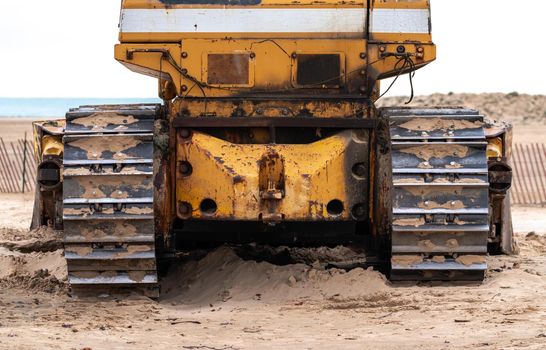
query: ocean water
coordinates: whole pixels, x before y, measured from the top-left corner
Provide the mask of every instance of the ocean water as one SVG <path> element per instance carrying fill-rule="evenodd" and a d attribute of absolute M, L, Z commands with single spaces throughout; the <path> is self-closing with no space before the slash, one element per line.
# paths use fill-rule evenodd
<path fill-rule="evenodd" d="M 47 117 L 62 118 L 69 109 L 85 105 L 110 104 L 123 104 L 146 103 L 161 103 L 161 100 L 157 98 L 0 98 L 0 118 L 12 117 L 19 118 L 45 118 Z"/>

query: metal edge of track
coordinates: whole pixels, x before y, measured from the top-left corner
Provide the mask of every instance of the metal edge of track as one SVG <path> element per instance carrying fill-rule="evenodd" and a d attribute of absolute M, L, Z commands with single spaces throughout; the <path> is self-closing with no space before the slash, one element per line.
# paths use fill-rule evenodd
<path fill-rule="evenodd" d="M 482 281 L 486 271 L 487 240 L 489 231 L 488 172 L 487 168 L 486 143 L 483 118 L 477 111 L 458 108 L 387 108 L 381 113 L 389 119 L 392 156 L 392 174 L 393 184 L 392 213 L 391 280 L 405 280 Z"/>
<path fill-rule="evenodd" d="M 87 106 L 73 109 L 67 113 L 66 133 L 63 141 L 65 145 L 63 179 L 63 208 L 65 257 L 68 268 L 68 279 L 73 295 L 94 296 L 102 293 L 115 294 L 132 292 L 158 298 L 159 292 L 155 246 L 153 195 L 153 125 L 159 105 L 113 105 L 109 106 Z"/>

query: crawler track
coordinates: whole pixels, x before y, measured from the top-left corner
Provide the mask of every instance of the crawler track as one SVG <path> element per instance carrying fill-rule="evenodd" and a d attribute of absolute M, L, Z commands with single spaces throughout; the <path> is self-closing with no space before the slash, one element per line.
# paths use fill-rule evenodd
<path fill-rule="evenodd" d="M 464 109 L 401 109 L 393 108 L 382 111 L 389 117 L 392 148 L 393 204 L 391 280 L 483 280 L 487 268 L 486 260 L 489 225 L 487 146 L 483 125 L 483 118 L 477 111 Z"/>
<path fill-rule="evenodd" d="M 65 255 L 68 266 L 68 278 L 74 294 L 96 294 L 105 291 L 110 293 L 136 291 L 155 298 L 158 294 L 158 279 L 156 270 L 153 195 L 153 139 L 154 119 L 159 107 L 155 105 L 125 105 L 121 106 L 89 106 L 71 110 L 67 115 L 67 124 L 64 138 L 63 209 L 65 240 Z"/>

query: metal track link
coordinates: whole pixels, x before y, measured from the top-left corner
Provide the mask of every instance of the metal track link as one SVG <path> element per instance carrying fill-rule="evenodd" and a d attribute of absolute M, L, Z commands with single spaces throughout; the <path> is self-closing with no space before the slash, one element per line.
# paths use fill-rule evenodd
<path fill-rule="evenodd" d="M 381 113 L 389 118 L 392 154 L 393 200 L 391 280 L 483 280 L 486 269 L 487 240 L 489 229 L 488 175 L 486 151 L 487 146 L 483 125 L 483 117 L 477 111 L 457 108 L 431 109 L 399 108 L 388 108 Z"/>
<path fill-rule="evenodd" d="M 67 122 L 64 140 L 63 207 L 65 256 L 68 267 L 68 279 L 73 293 L 79 295 L 94 295 L 102 293 L 118 293 L 135 292 L 152 297 L 158 297 L 158 281 L 155 252 L 153 192 L 153 139 L 154 121 L 159 105 L 123 105 L 119 106 L 87 106 L 71 110 L 66 117 Z"/>

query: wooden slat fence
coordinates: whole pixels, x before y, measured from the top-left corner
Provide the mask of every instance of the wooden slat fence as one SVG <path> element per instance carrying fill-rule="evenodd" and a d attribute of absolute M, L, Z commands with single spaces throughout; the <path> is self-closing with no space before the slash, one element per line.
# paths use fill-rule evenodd
<path fill-rule="evenodd" d="M 546 206 L 546 144 L 537 143 L 527 144 L 514 144 L 512 163 L 514 175 L 511 196 L 513 204 L 528 205 L 537 205 Z M 33 192 L 35 188 L 36 170 L 37 166 L 33 153 L 33 146 L 30 140 L 22 139 L 12 142 L 6 142 L 0 137 L 0 193 Z"/>
<path fill-rule="evenodd" d="M 546 144 L 536 143 L 530 143 L 526 144 L 514 144 L 512 164 L 513 170 L 513 184 L 511 192 L 511 199 L 514 204 L 531 205 L 537 205 L 546 206 Z"/>
<path fill-rule="evenodd" d="M 35 184 L 37 165 L 34 156 L 32 140 L 22 139 L 12 142 L 6 142 L 0 137 L 0 192 L 4 193 L 31 192 L 35 191 Z"/>

